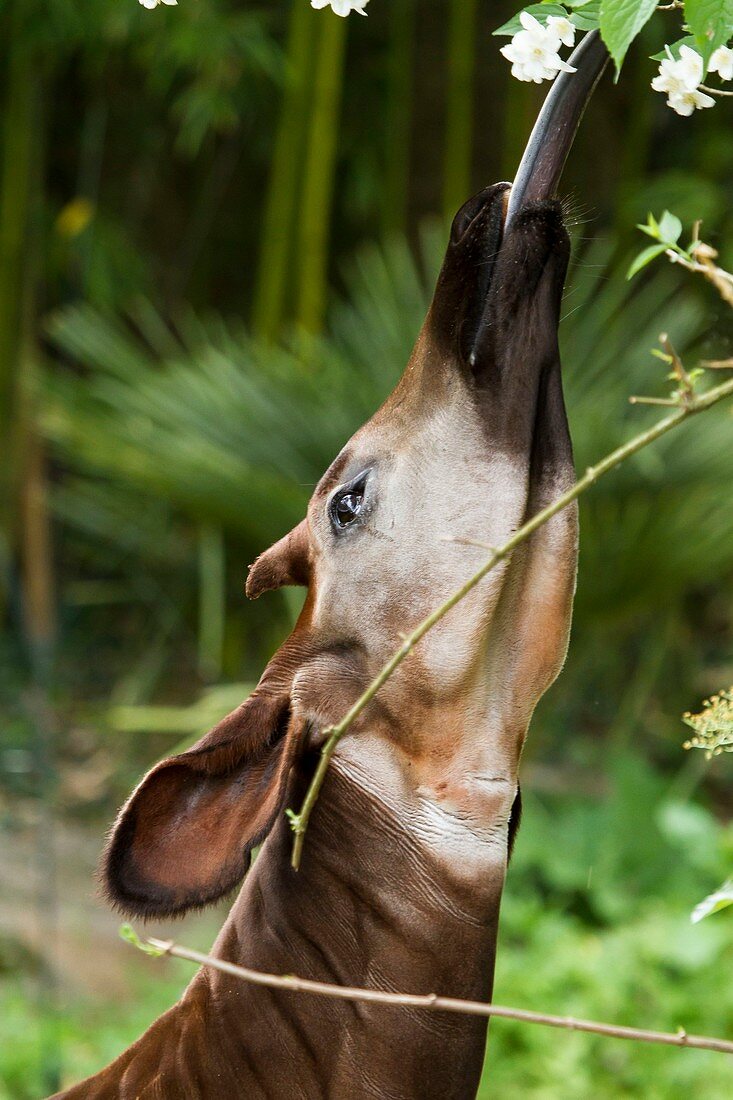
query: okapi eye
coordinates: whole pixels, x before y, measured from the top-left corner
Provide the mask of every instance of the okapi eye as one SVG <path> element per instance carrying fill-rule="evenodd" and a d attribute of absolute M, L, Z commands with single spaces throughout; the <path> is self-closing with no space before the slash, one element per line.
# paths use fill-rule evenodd
<path fill-rule="evenodd" d="M 339 531 L 351 526 L 358 518 L 363 510 L 368 473 L 364 473 L 347 485 L 336 492 L 332 498 L 329 507 L 329 511 L 332 524 Z"/>

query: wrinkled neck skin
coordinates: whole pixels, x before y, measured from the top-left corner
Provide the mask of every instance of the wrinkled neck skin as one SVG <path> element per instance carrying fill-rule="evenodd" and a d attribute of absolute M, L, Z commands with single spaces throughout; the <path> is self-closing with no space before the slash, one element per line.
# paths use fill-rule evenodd
<path fill-rule="evenodd" d="M 505 846 L 487 844 L 481 882 L 448 872 L 421 833 L 397 821 L 393 808 L 358 779 L 358 766 L 353 760 L 335 765 L 308 831 L 301 869 L 297 874 L 289 868 L 291 837 L 285 824 L 280 826 L 263 851 L 216 947 L 225 955 L 236 954 L 254 966 L 349 985 L 486 1000 L 491 996 L 499 906 L 505 867 Z M 257 1035 L 262 1049 L 254 1053 L 254 1065 L 270 1065 L 273 1076 L 261 1082 L 263 1097 L 290 1096 L 296 1080 L 305 1098 L 367 1096 L 405 1100 L 472 1097 L 479 1082 L 486 1037 L 485 1021 L 417 1010 L 352 1004 L 251 989 L 247 995 L 259 1018 Z M 231 982 L 213 982 L 236 1028 L 238 990 L 230 1001 Z M 281 1056 L 273 1057 L 273 1035 Z M 431 828 L 427 817 L 420 828 Z"/>
<path fill-rule="evenodd" d="M 370 735 L 365 734 L 362 748 L 338 756 L 325 785 L 308 829 L 300 872 L 289 866 L 292 835 L 283 821 L 265 844 L 217 942 L 215 953 L 252 968 L 348 985 L 485 1000 L 491 997 L 500 899 L 505 874 L 507 812 L 480 836 L 458 820 L 444 821 L 440 812 L 416 795 L 405 799 L 399 820 L 394 810 L 405 782 L 395 766 L 389 791 L 376 793 L 367 773 Z M 207 1041 L 222 1049 L 212 1064 L 238 1066 L 229 1085 L 248 1097 L 348 1098 L 353 1096 L 400 1100 L 465 1100 L 474 1096 L 481 1073 L 486 1037 L 486 1020 L 423 1010 L 364 1005 L 255 988 L 213 971 L 196 978 L 186 998 L 206 997 L 211 1024 Z"/>
<path fill-rule="evenodd" d="M 258 970 L 353 986 L 489 1001 L 491 997 L 500 902 L 506 867 L 507 827 L 513 794 L 500 785 L 495 816 L 480 829 L 408 785 L 403 764 L 384 747 L 384 739 L 366 731 L 344 742 L 333 762 L 310 822 L 299 872 L 290 867 L 292 833 L 284 816 L 266 841 L 213 948 L 215 956 Z M 64 1094 L 70 1100 L 163 1100 L 169 1098 L 301 1100 L 470 1100 L 475 1096 L 483 1064 L 487 1027 L 486 1019 L 416 1009 L 375 1006 L 256 987 L 206 967 L 197 974 L 180 1000 L 108 1069 Z M 296 777 L 288 804 L 299 805 L 312 769 L 313 756 Z M 375 790 L 374 770 L 380 774 L 380 791 Z"/>

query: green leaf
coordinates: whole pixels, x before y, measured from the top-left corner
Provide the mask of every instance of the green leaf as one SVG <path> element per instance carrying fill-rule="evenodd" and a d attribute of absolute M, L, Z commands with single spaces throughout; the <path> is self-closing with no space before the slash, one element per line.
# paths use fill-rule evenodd
<path fill-rule="evenodd" d="M 162 949 L 154 947 L 150 944 L 142 941 L 130 924 L 123 924 L 119 930 L 120 937 L 144 953 L 153 957 L 161 957 L 166 953 Z"/>
<path fill-rule="evenodd" d="M 659 61 L 666 60 L 669 56 L 666 50 L 669 50 L 675 60 L 679 60 L 681 47 L 685 45 L 696 50 L 697 46 L 696 40 L 692 35 L 688 35 L 667 46 L 660 52 L 652 56 L 651 60 Z"/>
<path fill-rule="evenodd" d="M 637 224 L 636 228 L 647 235 L 656 240 L 661 240 L 660 227 L 651 211 L 648 215 L 648 220 L 646 224 Z"/>
<path fill-rule="evenodd" d="M 626 277 L 629 281 L 633 277 L 653 260 L 658 256 L 665 252 L 667 247 L 665 244 L 658 244 L 647 247 L 637 256 L 628 269 Z"/>
<path fill-rule="evenodd" d="M 730 879 L 696 906 L 691 915 L 691 919 L 692 923 L 697 923 L 706 917 L 727 907 L 733 905 L 733 879 Z"/>
<path fill-rule="evenodd" d="M 588 0 L 582 6 L 582 10 L 572 11 L 569 17 L 574 26 L 582 31 L 590 31 L 598 28 L 600 20 L 600 8 L 601 0 Z"/>
<path fill-rule="evenodd" d="M 608 48 L 619 72 L 627 51 L 631 43 L 651 17 L 657 5 L 657 0 L 601 0 L 600 17 L 600 28 L 602 37 Z"/>
<path fill-rule="evenodd" d="M 694 37 L 697 48 L 703 57 L 706 68 L 712 53 L 717 47 L 726 43 L 733 35 L 733 0 L 685 0 L 685 18 Z"/>
<path fill-rule="evenodd" d="M 522 10 L 537 18 L 544 25 L 550 16 L 563 17 L 568 17 L 568 12 L 563 5 L 556 3 L 538 3 L 530 5 Z M 514 17 L 493 32 L 493 36 L 503 36 L 512 37 L 522 29 L 520 21 L 520 11 Z"/>
<path fill-rule="evenodd" d="M 665 210 L 659 223 L 659 233 L 660 239 L 668 243 L 676 244 L 681 236 L 682 230 L 682 224 L 679 218 Z"/>

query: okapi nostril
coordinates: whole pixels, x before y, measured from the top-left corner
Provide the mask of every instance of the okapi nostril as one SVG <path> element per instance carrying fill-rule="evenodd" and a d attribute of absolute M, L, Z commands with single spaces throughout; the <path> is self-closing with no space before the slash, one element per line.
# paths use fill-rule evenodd
<path fill-rule="evenodd" d="M 451 231 L 451 242 L 454 246 L 460 244 L 473 224 L 482 215 L 482 210 L 474 211 L 463 208 L 454 219 Z"/>
<path fill-rule="evenodd" d="M 450 243 L 456 245 L 460 243 L 466 235 L 468 231 L 482 216 L 487 215 L 487 225 L 492 215 L 488 208 L 492 206 L 498 192 L 508 190 L 510 186 L 507 182 L 487 187 L 469 199 L 459 210 L 455 216 L 451 228 Z"/>

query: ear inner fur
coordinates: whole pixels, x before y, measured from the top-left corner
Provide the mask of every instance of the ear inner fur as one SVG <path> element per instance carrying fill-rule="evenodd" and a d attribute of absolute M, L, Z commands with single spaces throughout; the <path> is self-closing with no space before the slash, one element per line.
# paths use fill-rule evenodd
<path fill-rule="evenodd" d="M 300 724 L 290 712 L 289 696 L 255 695 L 213 729 L 192 750 L 162 762 L 146 776 L 119 815 L 102 860 L 101 873 L 107 895 L 118 909 L 137 917 L 170 916 L 212 903 L 235 887 L 249 868 L 250 852 L 268 833 L 286 800 L 290 770 L 300 741 Z"/>

